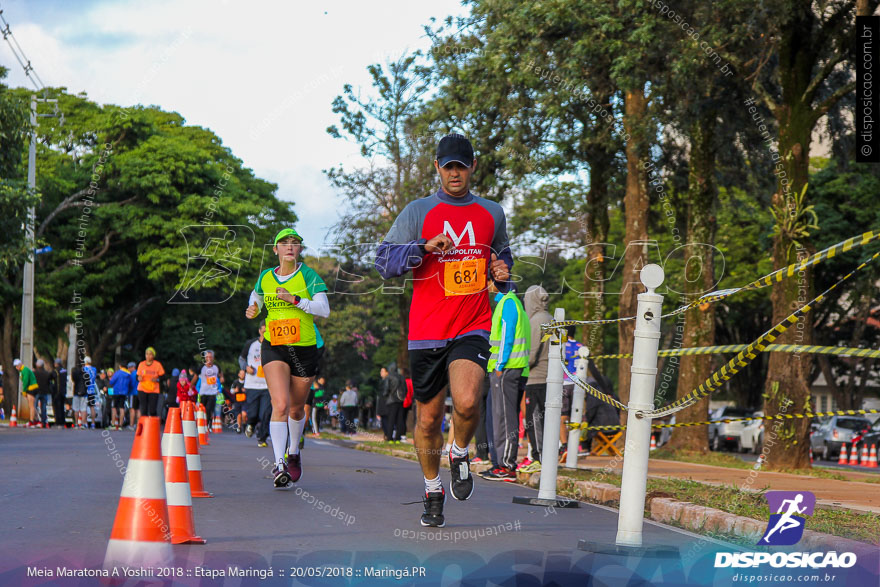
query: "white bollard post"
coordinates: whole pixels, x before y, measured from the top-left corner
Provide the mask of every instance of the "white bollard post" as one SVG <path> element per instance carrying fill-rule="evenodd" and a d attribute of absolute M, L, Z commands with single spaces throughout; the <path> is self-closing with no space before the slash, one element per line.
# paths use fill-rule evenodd
<path fill-rule="evenodd" d="M 573 428 L 569 430 L 567 442 L 567 452 L 565 468 L 576 469 L 577 467 L 578 455 L 580 447 L 580 440 L 581 430 L 578 428 Z M 575 385 L 573 393 L 570 420 L 570 424 L 579 424 L 583 422 L 584 410 L 585 391 L 579 386 Z M 587 378 L 587 359 L 589 355 L 589 349 L 585 347 L 578 348 L 579 358 L 575 360 L 577 378 L 585 382 Z"/>
<path fill-rule="evenodd" d="M 663 297 L 653 291 L 663 283 L 664 273 L 658 265 L 650 264 L 643 267 L 639 277 L 648 291 L 637 296 L 638 300 L 628 411 L 617 537 L 615 542 L 619 546 L 638 547 L 642 545 L 643 514 L 645 502 L 651 427 L 651 418 L 636 418 L 637 411 L 651 411 L 654 407 L 653 400 L 656 377 Z"/>
<path fill-rule="evenodd" d="M 561 417 L 563 372 L 561 362 L 562 351 L 560 346 L 565 342 L 557 338 L 555 331 L 549 340 L 547 386 L 544 418 L 543 441 L 539 493 L 537 498 L 513 497 L 513 503 L 532 505 L 552 506 L 556 508 L 575 508 L 580 506 L 575 499 L 557 499 L 556 495 L 558 463 L 559 459 L 558 450 L 560 434 L 560 423 Z M 558 322 L 565 320 L 564 309 L 556 307 L 553 319 Z"/>
<path fill-rule="evenodd" d="M 538 499 L 555 500 L 557 477 L 559 436 L 561 415 L 563 374 L 561 360 L 563 342 L 554 334 L 550 341 L 543 437 L 542 465 Z M 554 314 L 554 321 L 565 321 L 565 313 L 563 308 L 556 308 Z"/>

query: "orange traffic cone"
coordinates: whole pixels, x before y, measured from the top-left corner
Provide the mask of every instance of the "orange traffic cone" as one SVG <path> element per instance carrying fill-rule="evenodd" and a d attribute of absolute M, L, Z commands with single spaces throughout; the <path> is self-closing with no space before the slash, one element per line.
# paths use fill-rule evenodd
<path fill-rule="evenodd" d="M 866 465 L 870 468 L 878 468 L 878 463 L 877 456 L 876 445 L 872 445 L 869 456 L 868 465 Z"/>
<path fill-rule="evenodd" d="M 869 454 L 866 443 L 862 448 L 860 455 L 860 460 L 859 465 L 863 467 L 868 467 Z"/>
<path fill-rule="evenodd" d="M 846 443 L 843 443 L 842 448 L 841 446 L 838 463 L 840 465 L 844 465 L 848 464 L 848 459 L 847 452 Z"/>
<path fill-rule="evenodd" d="M 17 427 L 17 419 L 16 410 L 15 406 L 12 406 L 12 409 L 10 419 L 10 427 Z"/>
<path fill-rule="evenodd" d="M 198 436 L 199 445 L 209 445 L 206 417 L 205 409 L 202 404 L 197 404 L 196 417 Z"/>
<path fill-rule="evenodd" d="M 165 566 L 172 560 L 172 554 L 160 444 L 160 420 L 156 417 L 141 417 L 136 431 L 131 456 L 127 466 L 119 503 L 104 562 L 104 569 L 125 566 L 151 567 Z"/>
<path fill-rule="evenodd" d="M 222 425 L 220 417 L 215 415 L 213 422 L 212 432 L 215 433 L 222 433 Z"/>
<path fill-rule="evenodd" d="M 850 457 L 848 463 L 850 465 L 858 465 L 858 455 L 859 457 L 857 446 L 853 443 L 850 450 Z"/>
<path fill-rule="evenodd" d="M 653 451 L 657 449 L 655 436 L 653 435 L 651 436 L 650 451 Z"/>
<path fill-rule="evenodd" d="M 165 484 L 171 533 L 171 544 L 193 543 L 198 544 L 204 544 L 205 540 L 195 534 L 190 484 L 186 460 L 185 444 L 179 408 L 169 408 L 165 430 L 162 440 L 162 452 L 165 474 Z"/>
<path fill-rule="evenodd" d="M 202 471 L 200 458 L 196 424 L 194 417 L 194 409 L 193 402 L 184 402 L 183 421 L 183 433 L 184 437 L 186 458 L 192 497 L 205 498 L 213 497 L 213 495 L 205 490 L 203 486 L 201 472 Z"/>

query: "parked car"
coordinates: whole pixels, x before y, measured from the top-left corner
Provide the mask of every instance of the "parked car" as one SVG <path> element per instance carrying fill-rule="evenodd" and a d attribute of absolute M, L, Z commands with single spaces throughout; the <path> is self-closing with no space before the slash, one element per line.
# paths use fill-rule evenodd
<path fill-rule="evenodd" d="M 863 429 L 854 435 L 853 441 L 860 452 L 863 446 L 870 450 L 872 446 L 873 446 L 880 450 L 880 418 L 873 425 Z"/>
<path fill-rule="evenodd" d="M 811 436 L 810 441 L 814 454 L 820 455 L 823 460 L 832 460 L 838 457 L 844 443 L 848 444 L 852 442 L 853 438 L 858 432 L 871 425 L 867 418 L 852 416 L 832 416 L 822 422 L 818 429 Z"/>
<path fill-rule="evenodd" d="M 763 450 L 764 428 L 765 420 L 750 420 L 742 423 L 740 435 L 740 450 L 755 454 L 759 453 Z M 753 414 L 754 417 L 761 417 L 764 415 L 762 411 L 758 411 Z"/>
<path fill-rule="evenodd" d="M 720 422 L 709 424 L 709 440 L 711 450 L 718 451 L 731 444 L 735 445 L 739 451 L 740 435 L 742 428 L 743 422 L 734 422 L 730 423 Z M 753 413 L 751 410 L 736 407 L 725 406 L 715 411 L 709 419 L 713 421 L 734 418 L 752 417 Z"/>

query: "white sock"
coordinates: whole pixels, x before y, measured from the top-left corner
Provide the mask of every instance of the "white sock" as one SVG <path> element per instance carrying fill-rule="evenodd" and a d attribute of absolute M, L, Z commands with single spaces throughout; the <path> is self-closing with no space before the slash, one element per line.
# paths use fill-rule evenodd
<path fill-rule="evenodd" d="M 299 446 L 299 441 L 305 426 L 305 415 L 301 420 L 295 420 L 289 417 L 288 418 L 288 423 L 290 446 L 289 454 L 299 454 L 300 451 Z"/>
<path fill-rule="evenodd" d="M 269 431 L 276 463 L 279 462 L 283 462 L 285 451 L 288 439 L 288 424 L 285 422 L 270 421 L 269 427 Z"/>
<path fill-rule="evenodd" d="M 425 487 L 427 493 L 435 492 L 439 492 L 443 491 L 442 483 L 439 475 L 431 480 L 425 478 Z"/>
<path fill-rule="evenodd" d="M 466 447 L 464 448 L 459 447 L 454 440 L 449 451 L 454 458 L 459 458 L 468 456 L 468 451 Z"/>
<path fill-rule="evenodd" d="M 451 449 L 452 445 L 451 443 L 447 443 L 445 447 L 445 449 L 448 453 Z"/>

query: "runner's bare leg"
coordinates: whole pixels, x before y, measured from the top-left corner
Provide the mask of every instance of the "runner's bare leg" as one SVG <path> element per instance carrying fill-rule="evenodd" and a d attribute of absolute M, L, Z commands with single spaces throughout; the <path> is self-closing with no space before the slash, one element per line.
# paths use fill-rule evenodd
<path fill-rule="evenodd" d="M 289 417 L 295 420 L 301 420 L 305 415 L 304 406 L 314 377 L 300 377 L 291 375 L 290 380 L 290 390 Z"/>
<path fill-rule="evenodd" d="M 487 374 L 485 370 L 478 364 L 465 359 L 459 359 L 452 362 L 449 367 L 450 391 L 453 402 L 454 439 L 457 445 L 462 448 L 466 448 L 473 437 L 479 421 L 480 409 L 479 401 L 482 389 L 483 381 Z"/>
<path fill-rule="evenodd" d="M 426 403 L 418 402 L 417 419 L 414 434 L 414 443 L 419 461 L 425 478 L 434 480 L 439 474 L 440 457 L 443 444 L 443 438 L 441 430 L 441 423 L 444 415 L 446 394 L 445 388 Z"/>
<path fill-rule="evenodd" d="M 290 406 L 290 386 L 292 378 L 290 375 L 290 367 L 284 362 L 279 360 L 270 362 L 263 367 L 270 395 L 272 407 L 271 421 L 280 421 L 287 422 L 287 417 Z"/>

